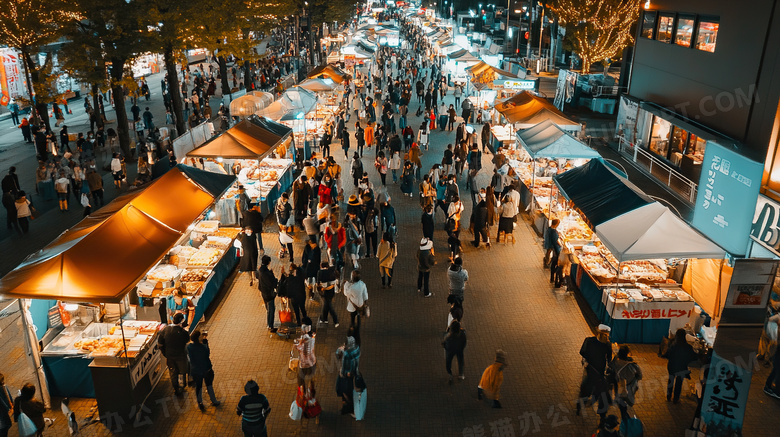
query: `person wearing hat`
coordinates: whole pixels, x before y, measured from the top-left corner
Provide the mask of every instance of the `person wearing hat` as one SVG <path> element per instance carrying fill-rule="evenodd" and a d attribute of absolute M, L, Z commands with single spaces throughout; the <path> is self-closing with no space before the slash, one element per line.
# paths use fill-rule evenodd
<path fill-rule="evenodd" d="M 249 380 L 245 385 L 244 390 L 246 394 L 240 398 L 236 411 L 239 416 L 242 416 L 242 422 L 241 426 L 245 437 L 267 437 L 266 420 L 271 410 L 270 404 L 265 396 L 259 393 L 259 385 L 253 380 Z"/>
<path fill-rule="evenodd" d="M 493 408 L 502 408 L 500 401 L 500 389 L 503 382 L 503 371 L 507 365 L 506 353 L 500 349 L 496 351 L 494 363 L 487 367 L 483 373 L 479 383 L 477 396 L 479 400 L 486 398 L 493 400 Z"/>
<path fill-rule="evenodd" d="M 586 400 L 596 396 L 599 406 L 597 411 L 603 420 L 606 414 L 609 399 L 608 386 L 605 373 L 607 365 L 612 359 L 612 350 L 609 338 L 611 328 L 605 324 L 600 324 L 596 335 L 585 339 L 580 350 L 583 367 L 583 375 L 576 407 L 576 414 L 580 415 L 581 409 Z"/>
<path fill-rule="evenodd" d="M 418 270 L 418 281 L 417 279 L 418 293 L 423 291 L 423 297 L 431 297 L 432 295 L 429 289 L 430 270 L 436 263 L 435 255 L 433 247 L 433 241 L 425 237 L 421 240 L 419 249 L 416 255 Z"/>
<path fill-rule="evenodd" d="M 361 204 L 359 198 L 356 194 L 352 194 L 349 198 L 347 204 L 347 214 L 353 214 L 357 216 L 360 214 L 360 210 Z"/>

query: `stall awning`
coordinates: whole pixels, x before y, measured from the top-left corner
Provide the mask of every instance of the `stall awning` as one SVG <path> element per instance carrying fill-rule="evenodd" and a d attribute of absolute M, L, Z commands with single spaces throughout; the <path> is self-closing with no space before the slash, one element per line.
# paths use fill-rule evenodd
<path fill-rule="evenodd" d="M 0 296 L 7 298 L 53 299 L 77 302 L 117 303 L 126 295 L 187 231 L 188 227 L 210 207 L 235 181 L 235 177 L 207 172 L 182 165 L 178 165 L 145 189 L 119 198 L 67 231 L 47 246 L 31 255 L 20 265 L 0 280 Z"/>
<path fill-rule="evenodd" d="M 275 102 L 262 111 L 258 111 L 257 115 L 267 117 L 272 120 L 291 119 L 301 118 L 316 108 L 317 102 L 317 95 L 312 92 L 298 86 L 289 89 Z"/>
<path fill-rule="evenodd" d="M 340 84 L 344 81 L 345 74 L 338 69 L 328 64 L 324 64 L 319 66 L 315 68 L 308 74 L 307 78 L 315 78 L 323 75 L 328 77 Z"/>
<path fill-rule="evenodd" d="M 692 228 L 669 209 L 656 201 L 623 214 L 596 226 L 597 235 L 619 262 L 634 260 L 673 258 L 689 258 L 722 259 L 725 255 L 725 251 Z"/>
<path fill-rule="evenodd" d="M 546 120 L 533 127 L 520 131 L 516 133 L 517 139 L 533 158 L 543 157 L 550 158 L 585 159 L 591 159 L 600 157 L 600 154 L 575 138 L 571 135 L 560 128 L 550 120 Z"/>
<path fill-rule="evenodd" d="M 472 66 L 467 69 L 471 76 L 481 83 L 490 83 L 501 78 L 506 78 L 517 79 L 517 76 L 509 72 L 490 65 L 481 60 L 478 64 Z"/>
<path fill-rule="evenodd" d="M 643 193 L 626 179 L 615 172 L 601 159 L 591 159 L 587 164 L 554 176 L 553 179 L 562 194 L 576 206 L 593 226 L 597 226 L 609 220 L 652 202 L 651 198 Z"/>
<path fill-rule="evenodd" d="M 328 78 L 316 78 L 314 79 L 308 79 L 300 83 L 298 86 L 309 91 L 314 92 L 326 92 L 333 91 L 336 86 L 332 80 Z"/>
<path fill-rule="evenodd" d="M 447 55 L 449 59 L 458 62 L 468 62 L 476 64 L 482 61 L 478 58 L 477 58 L 469 53 L 466 49 L 460 49 Z"/>
<path fill-rule="evenodd" d="M 291 128 L 264 118 L 255 116 L 250 116 L 222 134 L 210 140 L 187 154 L 188 157 L 203 158 L 250 159 L 260 159 L 268 154 L 284 141 L 292 132 Z"/>
<path fill-rule="evenodd" d="M 526 91 L 522 91 L 509 98 L 495 104 L 495 109 L 499 112 L 511 123 L 520 123 L 520 129 L 529 128 L 545 120 L 549 120 L 566 130 L 573 131 L 578 131 L 582 128 L 580 124 L 568 118 L 559 110 L 553 105 L 545 99 Z"/>

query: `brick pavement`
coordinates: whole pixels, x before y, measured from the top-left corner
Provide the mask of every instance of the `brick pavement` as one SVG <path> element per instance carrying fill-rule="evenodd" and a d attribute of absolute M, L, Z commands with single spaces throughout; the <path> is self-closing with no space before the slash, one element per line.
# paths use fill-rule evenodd
<path fill-rule="evenodd" d="M 438 225 L 435 236 L 438 265 L 433 271 L 431 285 L 434 297 L 426 300 L 417 294 L 414 253 L 421 235 L 418 199 L 402 197 L 397 186 L 388 186 L 399 218 L 399 252 L 393 289 L 381 290 L 376 260 L 361 261 L 372 307 L 372 316 L 363 322 L 361 368 L 367 382 L 369 401 L 365 421 L 355 422 L 350 416 L 340 416 L 334 389 L 337 369 L 333 351 L 343 342 L 348 325 L 319 327 L 317 339 L 317 388 L 323 412 L 319 426 L 310 421 L 293 422 L 286 416 L 295 392 L 294 376 L 285 370 L 292 343 L 266 333 L 265 313 L 257 290 L 249 287 L 246 276 L 227 280 L 225 295 L 205 324 L 208 329 L 216 375 L 216 391 L 225 404 L 202 413 L 195 407 L 192 389 L 182 401 L 174 397 L 166 375 L 149 399 L 149 414 L 139 426 L 125 423 L 111 431 L 99 423 L 86 427 L 82 435 L 185 436 L 217 436 L 240 435 L 239 421 L 234 412 L 245 379 L 255 378 L 273 407 L 268 423 L 269 435 L 552 435 L 573 436 L 590 435 L 597 423 L 597 416 L 588 410 L 584 417 L 575 417 L 573 408 L 581 373 L 579 345 L 592 331 L 574 295 L 550 288 L 547 271 L 541 269 L 542 248 L 528 221 L 520 221 L 515 232 L 517 245 L 494 244 L 492 249 L 475 249 L 466 243 L 470 235 L 463 231 L 464 265 L 471 277 L 466 293 L 464 324 L 469 340 L 465 355 L 465 380 L 448 386 L 441 340 L 446 321 L 446 236 Z M 666 362 L 655 355 L 656 345 L 631 345 L 644 374 L 635 413 L 646 423 L 647 435 L 682 435 L 695 410 L 695 399 L 685 395 L 678 406 L 665 402 Z M 780 424 L 776 402 L 760 392 L 768 370 L 762 368 L 753 378 L 744 435 L 771 436 Z M 475 400 L 475 388 L 483 369 L 491 363 L 496 348 L 507 350 L 509 362 L 502 391 L 504 409 L 497 410 Z M 422 157 L 425 169 L 440 159 L 443 150 L 455 133 L 433 132 L 430 151 Z M 72 405 L 80 418 L 86 416 L 94 400 L 73 400 Z M 263 235 L 268 254 L 274 255 L 279 248 L 274 233 Z M 337 295 L 335 303 L 341 322 L 348 320 L 343 296 Z M 485 157 L 478 184 L 488 184 L 489 155 Z M 51 434 L 63 435 L 63 417 L 55 412 L 57 420 Z M 369 150 L 363 164 L 369 167 L 374 154 Z M 318 312 L 320 306 L 309 304 L 310 315 Z M 419 126 L 420 120 L 412 115 L 410 125 Z M 373 183 L 380 183 L 376 174 L 370 170 Z M 343 158 L 336 152 L 337 160 L 346 168 Z M 472 205 L 466 200 L 466 218 Z M 300 240 L 295 250 L 300 255 Z"/>

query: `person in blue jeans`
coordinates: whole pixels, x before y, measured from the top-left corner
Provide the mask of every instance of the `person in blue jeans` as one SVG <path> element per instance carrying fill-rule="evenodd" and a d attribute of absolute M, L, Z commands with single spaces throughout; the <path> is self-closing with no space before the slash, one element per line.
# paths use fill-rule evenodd
<path fill-rule="evenodd" d="M 272 259 L 267 255 L 263 255 L 261 262 L 261 266 L 257 272 L 258 286 L 265 304 L 267 312 L 267 322 L 268 330 L 272 332 L 276 332 L 275 323 L 275 304 L 276 292 L 278 281 L 273 272 L 269 267 Z"/>
<path fill-rule="evenodd" d="M 212 406 L 218 406 L 222 403 L 217 400 L 213 387 L 214 376 L 215 377 L 210 356 L 210 351 L 207 338 L 207 333 L 203 333 L 199 330 L 194 330 L 190 336 L 191 342 L 186 347 L 187 352 L 190 364 L 190 370 L 195 386 L 195 390 L 198 406 L 201 411 L 205 411 L 205 406 L 203 405 L 202 388 L 204 381 Z"/>

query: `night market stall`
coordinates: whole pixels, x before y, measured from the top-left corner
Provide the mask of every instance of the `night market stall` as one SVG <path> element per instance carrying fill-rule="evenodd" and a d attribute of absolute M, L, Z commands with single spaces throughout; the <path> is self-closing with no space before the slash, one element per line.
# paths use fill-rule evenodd
<path fill-rule="evenodd" d="M 570 119 L 545 99 L 526 91 L 522 91 L 507 99 L 496 101 L 495 110 L 503 116 L 504 123 L 494 123 L 491 128 L 492 137 L 488 145 L 493 151 L 500 145 L 508 145 L 515 141 L 514 135 L 516 130 L 530 128 L 543 121 L 550 120 L 562 129 L 571 133 L 578 133 L 581 129 L 581 125 Z"/>
<path fill-rule="evenodd" d="M 187 319 L 192 330 L 237 262 L 232 240 L 239 229 L 215 229 L 233 235 L 228 246 L 212 255 L 208 267 L 209 273 L 195 288 L 185 281 L 189 266 L 178 269 L 163 281 L 155 276 L 172 249 L 187 244 L 214 203 L 235 180 L 232 176 L 219 175 L 178 165 L 146 188 L 120 197 L 78 223 L 42 249 L 29 256 L 23 263 L 0 280 L 0 297 L 18 299 L 34 326 L 25 332 L 34 336 L 34 330 L 46 333 L 40 336 L 41 350 L 33 349 L 33 356 L 40 360 L 49 392 L 57 396 L 96 397 L 101 414 L 119 414 L 126 418 L 145 401 L 159 380 L 165 367 L 157 340 L 163 321 L 157 308 L 143 305 L 156 303 L 144 296 L 145 283 L 153 282 L 149 296 L 155 295 L 157 302 L 165 291 L 177 288 L 185 291 L 192 306 Z M 166 300 L 161 308 L 169 308 Z"/>
<path fill-rule="evenodd" d="M 314 143 L 317 136 L 318 130 L 322 130 L 325 114 L 329 110 L 323 109 L 318 115 L 318 96 L 313 92 L 299 86 L 295 86 L 286 91 L 279 99 L 256 114 L 279 122 L 291 128 L 293 133 L 295 147 L 300 157 L 304 160 L 310 156 L 310 145 Z"/>
<path fill-rule="evenodd" d="M 214 172 L 237 175 L 238 183 L 245 188 L 248 196 L 256 203 L 260 204 L 264 214 L 273 209 L 273 205 L 283 192 L 289 188 L 293 180 L 293 137 L 291 128 L 263 117 L 250 116 L 227 131 L 187 154 L 193 166 L 200 166 L 200 160 L 203 159 L 203 169 Z M 232 187 L 217 205 L 217 213 L 223 223 L 238 223 L 238 213 L 236 207 L 236 201 L 239 193 L 237 187 Z"/>
<path fill-rule="evenodd" d="M 612 340 L 621 343 L 658 343 L 673 330 L 682 327 L 695 317 L 693 292 L 682 287 L 680 261 L 690 258 L 721 259 L 726 255 L 724 251 L 694 230 L 665 207 L 655 202 L 600 159 L 595 159 L 580 167 L 552 177 L 561 194 L 574 207 L 554 213 L 560 221 L 559 234 L 566 253 L 572 254 L 571 278 L 601 323 L 612 326 Z"/>

